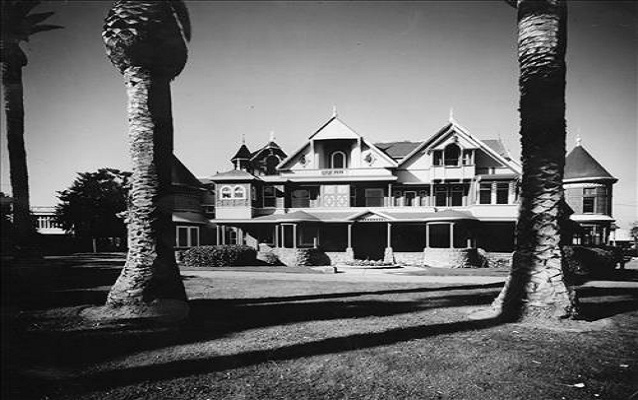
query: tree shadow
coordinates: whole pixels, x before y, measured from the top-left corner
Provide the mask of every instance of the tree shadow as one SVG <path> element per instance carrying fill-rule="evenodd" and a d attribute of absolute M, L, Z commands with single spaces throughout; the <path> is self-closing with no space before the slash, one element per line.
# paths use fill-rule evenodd
<path fill-rule="evenodd" d="M 575 288 L 578 294 L 580 305 L 580 313 L 579 318 L 586 321 L 594 321 L 611 317 L 615 315 L 638 310 L 638 289 L 634 288 L 612 287 L 607 288 L 587 287 Z"/>

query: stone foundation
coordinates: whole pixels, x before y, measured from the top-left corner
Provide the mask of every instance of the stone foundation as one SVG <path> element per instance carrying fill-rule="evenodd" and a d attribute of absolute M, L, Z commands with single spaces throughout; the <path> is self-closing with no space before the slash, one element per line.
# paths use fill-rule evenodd
<path fill-rule="evenodd" d="M 394 252 L 394 259 L 397 264 L 405 265 L 424 266 L 424 252 Z"/>

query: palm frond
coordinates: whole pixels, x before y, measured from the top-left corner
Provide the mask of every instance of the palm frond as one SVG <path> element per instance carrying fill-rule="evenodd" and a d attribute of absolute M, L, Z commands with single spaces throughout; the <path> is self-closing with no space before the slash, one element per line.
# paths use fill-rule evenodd
<path fill-rule="evenodd" d="M 54 14 L 54 12 L 50 11 L 52 12 L 47 12 L 32 14 L 27 15 L 25 18 L 30 24 L 34 25 L 38 24 L 42 22 Z"/>
<path fill-rule="evenodd" d="M 48 24 L 43 24 L 41 25 L 37 25 L 32 27 L 30 31 L 31 36 L 32 35 L 36 33 L 47 31 L 64 28 L 63 26 Z"/>

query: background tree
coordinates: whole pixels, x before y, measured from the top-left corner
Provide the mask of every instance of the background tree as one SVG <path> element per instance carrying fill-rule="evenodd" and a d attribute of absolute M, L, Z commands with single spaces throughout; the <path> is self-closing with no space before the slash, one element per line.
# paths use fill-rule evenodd
<path fill-rule="evenodd" d="M 186 294 L 174 257 L 175 232 L 172 223 L 173 198 L 171 194 L 171 176 L 173 145 L 173 130 L 171 108 L 170 83 L 184 68 L 187 57 L 186 41 L 190 39 L 190 24 L 186 7 L 182 1 L 133 1 L 119 0 L 114 3 L 106 18 L 102 34 L 109 59 L 123 75 L 128 95 L 129 137 L 132 168 L 130 203 L 128 214 L 128 256 L 121 274 L 109 292 L 106 305 L 112 314 L 137 316 L 164 312 L 166 317 L 183 318 L 187 313 Z"/>
<path fill-rule="evenodd" d="M 20 46 L 21 42 L 28 41 L 30 36 L 37 33 L 61 28 L 59 25 L 40 24 L 51 16 L 54 12 L 36 13 L 30 13 L 41 1 L 11 0 L 2 0 L 1 5 L 1 18 L 0 57 L 2 73 L 2 86 L 4 94 L 4 105 L 10 172 L 10 179 L 13 201 L 13 224 L 15 231 L 15 243 L 20 250 L 17 255 L 25 255 L 32 252 L 26 250 L 32 247 L 36 234 L 35 226 L 32 220 L 30 210 L 28 175 L 26 152 L 24 141 L 24 116 L 23 93 L 22 68 L 27 65 L 27 58 Z"/>
<path fill-rule="evenodd" d="M 506 319 L 537 317 L 547 318 L 573 316 L 576 311 L 576 299 L 563 280 L 560 240 L 560 222 L 564 200 L 562 181 L 564 172 L 566 125 L 565 121 L 566 49 L 566 3 L 562 0 L 520 0 L 507 2 L 517 7 L 518 31 L 518 59 L 519 65 L 521 158 L 523 170 L 521 190 L 521 201 L 516 229 L 517 243 L 508 280 L 502 292 L 494 302 L 493 307 Z"/>
<path fill-rule="evenodd" d="M 127 210 L 127 199 L 129 188 L 129 179 L 131 173 L 109 168 L 103 168 L 95 172 L 89 172 L 79 173 L 77 178 L 68 189 L 58 192 L 60 203 L 56 207 L 56 218 L 67 232 L 71 232 L 78 238 L 90 238 L 93 242 L 94 251 L 97 251 L 96 239 L 100 238 L 121 237 L 126 237 L 126 227 L 123 219 L 117 215 Z"/>

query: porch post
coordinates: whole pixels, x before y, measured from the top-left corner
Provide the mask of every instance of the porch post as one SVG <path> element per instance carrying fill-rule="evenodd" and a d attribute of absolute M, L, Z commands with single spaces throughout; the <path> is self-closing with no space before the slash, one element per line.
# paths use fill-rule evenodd
<path fill-rule="evenodd" d="M 346 260 L 352 261 L 355 259 L 354 252 L 352 245 L 352 223 L 348 223 L 347 226 L 347 241 L 346 256 Z"/>
<path fill-rule="evenodd" d="M 227 226 L 223 225 L 221 227 L 221 245 L 225 245 L 226 227 Z"/>
<path fill-rule="evenodd" d="M 391 246 L 391 224 L 389 221 L 387 224 L 387 246 L 384 253 L 384 263 L 391 264 L 395 263 L 394 262 L 394 257 L 393 250 Z"/>
<path fill-rule="evenodd" d="M 217 224 L 215 230 L 216 228 L 216 245 L 220 245 L 220 225 Z"/>
<path fill-rule="evenodd" d="M 455 223 L 451 222 L 453 223 L 450 223 L 450 248 L 454 248 L 454 229 Z"/>
<path fill-rule="evenodd" d="M 293 226 L 293 234 L 292 232 L 293 240 L 293 249 L 296 249 L 297 247 L 297 224 L 295 223 L 291 226 Z"/>
<path fill-rule="evenodd" d="M 426 222 L 426 237 L 425 235 L 426 242 L 426 246 L 424 247 L 429 248 L 430 246 L 429 247 L 430 239 L 430 224 L 427 224 Z"/>
<path fill-rule="evenodd" d="M 273 228 L 274 230 L 274 244 L 275 248 L 279 248 L 279 227 L 276 223 Z"/>

